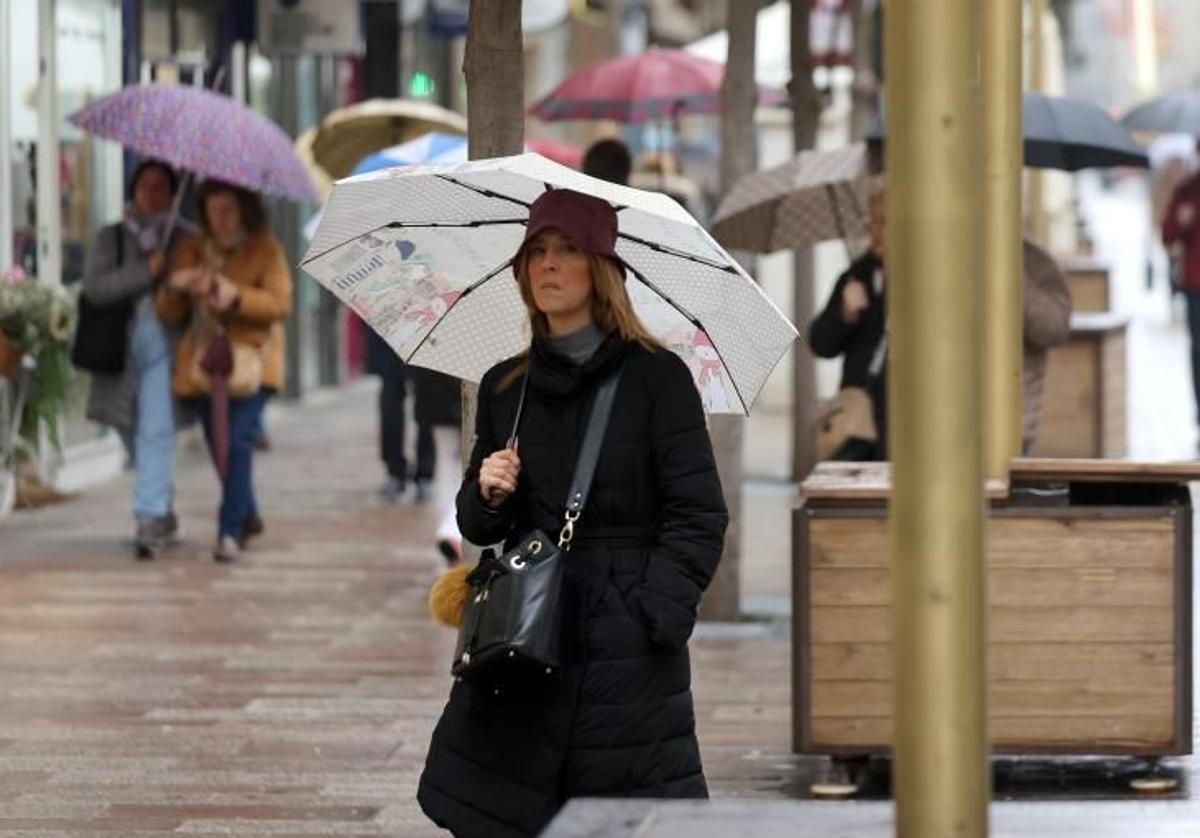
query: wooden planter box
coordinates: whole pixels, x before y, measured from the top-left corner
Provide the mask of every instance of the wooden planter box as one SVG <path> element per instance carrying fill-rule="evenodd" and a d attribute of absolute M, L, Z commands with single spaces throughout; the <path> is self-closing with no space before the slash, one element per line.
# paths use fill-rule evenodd
<path fill-rule="evenodd" d="M 1072 308 L 1073 312 L 1090 313 L 1109 312 L 1111 305 L 1109 271 L 1106 265 L 1084 257 L 1074 257 L 1062 260 L 1062 265 L 1072 297 Z"/>
<path fill-rule="evenodd" d="M 1048 353 L 1042 416 L 1032 455 L 1045 458 L 1117 458 L 1125 456 L 1127 445 L 1126 405 L 1126 343 L 1127 317 L 1113 314 L 1074 314 L 1071 318 L 1071 336 L 1066 344 L 1052 348 Z"/>
<path fill-rule="evenodd" d="M 994 752 L 1032 754 L 1085 753 L 1159 755 L 1190 753 L 1192 744 L 1191 679 L 1192 644 L 1191 581 L 1192 511 L 1186 481 L 1200 477 L 1196 463 L 1158 469 L 1126 463 L 1018 460 L 1012 493 L 1002 486 L 989 486 L 988 561 L 990 724 Z M 805 754 L 866 755 L 889 751 L 892 735 L 892 676 L 888 538 L 886 508 L 890 479 L 886 464 L 831 463 L 821 465 L 806 484 L 793 520 L 794 749 Z"/>

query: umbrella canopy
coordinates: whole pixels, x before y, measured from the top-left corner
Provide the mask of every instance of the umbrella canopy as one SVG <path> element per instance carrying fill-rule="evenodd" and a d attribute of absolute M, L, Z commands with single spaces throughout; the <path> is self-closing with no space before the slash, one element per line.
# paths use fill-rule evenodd
<path fill-rule="evenodd" d="M 430 165 L 464 162 L 467 156 L 467 139 L 462 136 L 436 132 L 432 132 L 416 139 L 372 153 L 359 162 L 354 168 L 352 174 L 359 174 L 397 166 Z"/>
<path fill-rule="evenodd" d="M 672 118 L 681 113 L 720 113 L 720 89 L 724 74 L 724 64 L 679 50 L 653 47 L 641 53 L 618 57 L 600 62 L 574 74 L 531 108 L 530 113 L 546 121 L 578 119 L 607 119 L 633 124 Z M 782 95 L 765 92 L 759 95 L 766 105 L 782 102 Z"/>
<path fill-rule="evenodd" d="M 1134 108 L 1122 119 L 1122 123 L 1128 128 L 1135 131 L 1188 134 L 1200 137 L 1200 91 L 1184 91 L 1170 94 L 1150 100 Z"/>
<path fill-rule="evenodd" d="M 576 146 L 563 141 L 546 138 L 527 138 L 526 145 L 528 150 L 536 152 L 542 156 L 574 169 L 582 169 L 584 151 Z"/>
<path fill-rule="evenodd" d="M 869 161 L 868 148 L 862 143 L 831 151 L 805 151 L 783 165 L 750 174 L 740 179 L 719 206 L 714 220 L 713 235 L 726 247 L 764 253 L 810 245 L 832 239 L 857 237 L 866 234 L 865 197 Z"/>
<path fill-rule="evenodd" d="M 140 155 L 155 158 L 205 177 L 223 180 L 258 192 L 301 200 L 317 200 L 311 178 L 293 149 L 291 140 L 276 124 L 229 97 L 196 87 L 144 84 L 130 86 L 95 101 L 69 117 L 71 123 L 92 134 L 113 140 Z"/>
<path fill-rule="evenodd" d="M 548 188 L 567 188 L 600 197 L 616 207 L 619 224 L 617 251 L 630 269 L 626 287 L 642 322 L 689 365 L 707 411 L 746 413 L 769 374 L 798 333 L 741 268 L 682 207 L 669 197 L 597 180 L 531 153 L 451 166 L 385 170 L 349 178 L 335 184 L 302 267 L 362 317 L 406 362 L 477 382 L 490 366 L 529 347 L 529 318 L 513 278 L 511 260 L 523 238 L 529 205 Z"/>
<path fill-rule="evenodd" d="M 437 132 L 433 132 L 416 139 L 369 155 L 355 166 L 352 174 L 360 174 L 389 167 L 420 165 L 444 165 L 466 161 L 468 143 L 465 137 Z M 578 169 L 582 162 L 582 152 L 569 144 L 557 141 L 532 139 L 525 144 L 527 150 L 536 152 L 556 162 Z"/>
<path fill-rule="evenodd" d="M 1027 167 L 1071 171 L 1089 168 L 1101 168 L 1122 166 L 1149 167 L 1148 157 L 1134 142 L 1128 130 L 1101 108 L 1089 102 L 1029 92 L 1024 92 L 1023 97 L 1024 162 Z M 867 139 L 872 142 L 883 141 L 883 130 L 878 123 Z"/>
<path fill-rule="evenodd" d="M 1025 140 L 1025 164 L 1030 167 L 1076 171 L 1080 169 L 1121 166 L 1149 167 L 1149 162 L 1144 152 L 1133 141 L 1129 131 L 1098 106 L 1088 102 L 1034 93 L 1025 93 L 1023 103 L 1023 132 Z"/>
<path fill-rule="evenodd" d="M 303 133 L 296 141 L 296 148 L 322 194 L 326 193 L 334 180 L 348 176 L 362 159 L 373 152 L 412 140 L 434 131 L 452 134 L 466 134 L 466 121 L 463 116 L 429 102 L 409 100 L 372 99 L 330 112 L 319 125 Z"/>

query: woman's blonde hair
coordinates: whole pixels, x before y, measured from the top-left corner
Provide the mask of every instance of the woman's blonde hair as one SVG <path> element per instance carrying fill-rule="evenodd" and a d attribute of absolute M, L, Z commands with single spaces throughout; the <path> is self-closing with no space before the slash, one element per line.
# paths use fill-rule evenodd
<path fill-rule="evenodd" d="M 596 326 L 605 333 L 615 332 L 624 340 L 637 343 L 649 351 L 657 351 L 664 348 L 637 316 L 625 285 L 625 279 L 620 268 L 610 258 L 588 253 L 587 257 L 592 288 L 591 317 Z M 524 247 L 514 260 L 513 267 L 520 294 L 528 312 L 532 334 L 536 337 L 549 335 L 549 325 L 545 314 L 538 310 L 535 303 L 529 271 L 529 252 Z M 509 372 L 498 384 L 496 392 L 501 392 L 529 368 L 527 359 Z"/>

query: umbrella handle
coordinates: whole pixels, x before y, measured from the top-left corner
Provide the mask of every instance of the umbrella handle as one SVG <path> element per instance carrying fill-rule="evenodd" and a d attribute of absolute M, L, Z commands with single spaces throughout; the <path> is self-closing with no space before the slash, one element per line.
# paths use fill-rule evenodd
<path fill-rule="evenodd" d="M 177 223 L 181 207 L 183 197 L 190 185 L 194 174 L 190 171 L 185 171 L 174 196 L 167 224 L 163 238 L 164 242 L 168 242 Z M 209 89 L 215 93 L 223 82 L 226 72 L 226 67 L 222 64 L 217 69 Z"/>
<path fill-rule="evenodd" d="M 173 198 L 170 213 L 163 237 L 163 245 L 165 250 L 166 244 L 170 239 L 178 220 L 182 202 L 183 196 L 189 187 L 192 179 L 192 173 L 186 170 Z"/>

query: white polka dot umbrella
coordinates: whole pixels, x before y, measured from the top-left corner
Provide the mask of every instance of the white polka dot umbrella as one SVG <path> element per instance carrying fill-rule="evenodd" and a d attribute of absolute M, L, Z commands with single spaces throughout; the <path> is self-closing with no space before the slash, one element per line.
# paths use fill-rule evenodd
<path fill-rule="evenodd" d="M 686 211 L 666 195 L 606 183 L 531 153 L 448 166 L 389 169 L 337 181 L 301 267 L 360 315 L 406 362 L 477 382 L 493 364 L 524 351 L 530 340 L 527 316 L 509 264 L 523 237 L 529 206 L 546 188 L 566 188 L 600 197 L 615 206 L 619 223 L 617 251 L 630 268 L 627 287 L 640 319 L 654 334 L 688 363 L 709 413 L 747 413 L 767 377 L 798 333 L 755 283 Z"/>

